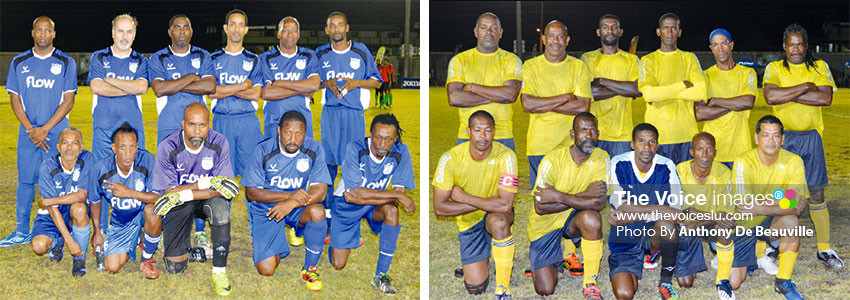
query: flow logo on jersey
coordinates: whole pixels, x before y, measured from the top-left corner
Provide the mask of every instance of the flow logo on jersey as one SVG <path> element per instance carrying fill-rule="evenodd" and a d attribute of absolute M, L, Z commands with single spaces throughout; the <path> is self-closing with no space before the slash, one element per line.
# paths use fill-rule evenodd
<path fill-rule="evenodd" d="M 26 79 L 27 88 L 43 88 L 52 89 L 55 82 L 55 80 L 53 79 L 37 79 L 33 76 L 27 76 Z"/>
<path fill-rule="evenodd" d="M 276 187 L 280 189 L 297 189 L 302 185 L 304 178 L 293 178 L 277 176 L 271 177 L 270 184 L 271 186 Z"/>
<path fill-rule="evenodd" d="M 122 210 L 127 210 L 134 209 L 138 208 L 142 204 L 139 200 L 131 198 L 119 198 L 114 196 L 110 199 L 110 203 L 112 207 Z"/>
<path fill-rule="evenodd" d="M 244 82 L 247 77 L 247 75 L 231 75 L 226 72 L 222 72 L 219 76 L 219 79 L 221 83 L 228 84 L 228 85 L 237 84 Z"/>
<path fill-rule="evenodd" d="M 106 77 L 110 78 L 114 78 L 124 80 L 134 80 L 134 76 L 129 76 L 131 75 L 125 76 L 118 76 L 113 72 L 108 72 L 107 74 L 106 72 Z"/>
<path fill-rule="evenodd" d="M 371 182 L 367 183 L 367 179 L 364 177 L 362 177 L 363 181 L 362 187 L 363 186 L 367 187 L 366 188 L 378 190 L 385 190 L 387 185 L 389 181 L 388 177 L 375 182 Z"/>
<path fill-rule="evenodd" d="M 331 70 L 327 72 L 326 77 L 327 78 L 344 78 L 353 79 L 356 73 L 352 72 L 336 72 L 333 70 Z"/>
<path fill-rule="evenodd" d="M 178 185 L 182 185 L 186 183 L 193 183 L 197 182 L 200 178 L 207 178 L 211 176 L 201 175 L 201 176 L 194 174 L 181 174 L 180 179 Z"/>
<path fill-rule="evenodd" d="M 274 75 L 274 79 L 277 80 L 283 80 L 296 81 L 301 79 L 301 75 L 300 73 L 290 72 L 285 73 L 287 74 L 281 73 L 275 73 Z"/>
<path fill-rule="evenodd" d="M 69 191 L 64 191 L 59 193 L 59 197 L 74 193 L 79 191 L 79 187 L 77 186 L 71 186 Z M 61 185 L 60 186 L 61 188 Z"/>

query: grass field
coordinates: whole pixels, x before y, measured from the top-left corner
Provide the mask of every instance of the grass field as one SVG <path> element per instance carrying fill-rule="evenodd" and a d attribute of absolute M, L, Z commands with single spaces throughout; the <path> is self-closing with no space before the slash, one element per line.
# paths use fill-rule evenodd
<path fill-rule="evenodd" d="M 825 124 L 824 141 L 829 178 L 832 186 L 826 189 L 825 196 L 830 208 L 833 247 L 846 261 L 850 263 L 850 233 L 846 229 L 850 224 L 850 204 L 847 200 L 850 180 L 850 103 L 850 89 L 841 89 L 833 95 L 834 103 L 823 110 Z M 534 292 L 531 278 L 523 275 L 523 270 L 529 266 L 528 254 L 527 217 L 532 208 L 528 179 L 529 169 L 525 153 L 529 115 L 523 112 L 520 102 L 513 104 L 514 134 L 519 164 L 520 190 L 516 197 L 514 235 L 517 245 L 512 276 L 511 288 L 515 299 L 541 298 Z M 435 299 L 457 299 L 472 298 L 464 289 L 462 279 L 453 277 L 453 270 L 460 266 L 456 226 L 453 219 L 435 217 L 432 204 L 429 211 L 430 225 L 429 235 L 430 255 L 430 296 Z M 793 277 L 801 292 L 810 299 L 847 299 L 850 292 L 850 272 L 847 268 L 836 271 L 826 270 L 815 258 L 815 237 L 803 238 Z M 440 156 L 455 144 L 458 121 L 457 109 L 448 106 L 445 88 L 429 88 L 430 121 L 429 152 L 429 174 L 433 175 Z M 783 297 L 773 292 L 773 277 L 758 271 L 749 276 L 743 287 L 736 293 L 740 299 L 779 299 Z M 682 299 L 717 299 L 714 284 L 715 271 L 709 267 L 709 271 L 699 273 L 692 289 L 676 289 Z M 580 299 L 582 278 L 568 275 L 561 275 L 554 299 Z M 645 271 L 635 299 L 658 299 L 657 284 L 660 273 L 657 269 L 653 271 Z M 614 299 L 608 274 L 608 252 L 606 245 L 598 278 L 598 283 L 606 299 Z M 771 113 L 772 109 L 767 106 L 760 94 L 749 120 L 752 127 L 761 116 Z M 633 120 L 636 124 L 642 122 L 646 103 L 639 99 L 633 103 Z M 491 275 L 490 286 L 487 293 L 477 298 L 490 298 L 495 287 L 495 276 Z M 801 225 L 813 226 L 808 214 L 803 212 Z M 602 231 L 607 239 L 608 229 L 607 221 Z M 710 253 L 706 248 L 706 262 L 711 259 Z M 610 208 L 603 212 L 604 221 Z"/>
<path fill-rule="evenodd" d="M 89 273 L 79 280 L 70 276 L 71 260 L 66 248 L 65 260 L 58 264 L 50 263 L 47 258 L 34 256 L 28 244 L 0 249 L 0 298 L 19 299 L 73 298 L 78 299 L 163 299 L 167 298 L 182 299 L 215 298 L 210 277 L 211 263 L 191 263 L 185 274 L 175 275 L 167 274 L 162 256 L 162 244 L 156 255 L 157 267 L 163 275 L 158 279 L 153 281 L 145 280 L 137 262 L 129 262 L 117 276 L 95 271 L 95 261 L 90 248 L 87 263 Z M 227 272 L 231 278 L 234 299 L 370 299 L 382 297 L 369 283 L 374 272 L 378 254 L 378 237 L 370 234 L 368 226 L 361 227 L 365 244 L 352 252 L 346 268 L 336 272 L 327 261 L 327 250 L 322 256 L 318 266 L 324 285 L 322 292 L 309 292 L 299 276 L 304 257 L 304 246 L 295 248 L 281 263 L 273 277 L 262 277 L 253 266 L 251 237 L 242 193 L 232 206 L 232 240 Z M 0 233 L 3 237 L 15 228 L 16 144 L 19 123 L 11 111 L 9 95 L 4 92 L 0 98 L 0 176 L 0 212 L 5 217 L 0 219 Z M 401 214 L 402 231 L 390 273 L 398 293 L 396 298 L 407 299 L 418 298 L 420 293 L 419 226 L 419 211 Z M 419 90 L 396 90 L 393 110 L 405 131 L 404 140 L 411 152 L 415 177 L 418 184 L 420 160 L 419 133 Z M 70 117 L 71 126 L 79 128 L 84 135 L 86 148 L 90 150 L 92 129 L 91 104 L 92 95 L 88 87 L 80 87 Z M 147 137 L 146 148 L 153 153 L 156 148 L 156 112 L 153 92 L 149 90 L 143 97 L 143 112 Z M 318 130 L 322 106 L 317 102 L 312 106 L 316 139 L 320 138 Z M 367 125 L 375 115 L 386 111 L 373 108 L 366 110 Z M 407 193 L 413 199 L 419 199 L 419 189 Z M 37 206 L 32 211 L 34 219 Z"/>

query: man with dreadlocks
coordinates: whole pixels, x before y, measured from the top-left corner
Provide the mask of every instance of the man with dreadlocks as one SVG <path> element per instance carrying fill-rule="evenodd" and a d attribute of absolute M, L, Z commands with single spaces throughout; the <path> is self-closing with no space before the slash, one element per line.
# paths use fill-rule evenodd
<path fill-rule="evenodd" d="M 330 246 L 328 252 L 330 262 L 336 270 L 342 270 L 346 265 L 351 249 L 359 247 L 361 220 L 366 218 L 372 232 L 379 235 L 379 254 L 375 274 L 371 281 L 372 286 L 389 296 L 396 293 L 391 284 L 391 279 L 387 274 L 395 252 L 401 227 L 399 220 L 399 204 L 408 212 L 413 212 L 416 207 L 415 202 L 404 192 L 408 189 L 414 189 L 415 185 L 411 157 L 408 147 L 401 140 L 403 132 L 394 114 L 382 114 L 375 117 L 370 125 L 370 137 L 354 139 L 348 144 L 343 158 L 342 169 L 342 179 L 333 194 L 335 198 L 331 210 Z"/>
<path fill-rule="evenodd" d="M 809 200 L 811 217 L 816 231 L 818 252 L 817 259 L 823 262 L 830 269 L 844 268 L 844 262 L 830 246 L 830 230 L 829 215 L 824 198 L 824 189 L 828 184 L 827 173 L 822 138 L 824 127 L 821 107 L 831 105 L 836 85 L 826 62 L 822 60 L 816 60 L 808 49 L 808 39 L 806 30 L 798 24 L 794 23 L 785 28 L 783 35 L 784 60 L 772 62 L 767 67 L 764 74 L 764 97 L 767 104 L 772 105 L 774 113 L 785 125 L 785 141 L 782 148 L 800 156 L 804 163 L 806 180 L 810 194 Z"/>

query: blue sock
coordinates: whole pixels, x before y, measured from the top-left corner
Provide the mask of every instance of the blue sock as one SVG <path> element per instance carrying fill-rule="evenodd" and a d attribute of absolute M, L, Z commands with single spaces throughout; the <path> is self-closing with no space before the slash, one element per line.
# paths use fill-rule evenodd
<path fill-rule="evenodd" d="M 324 238 L 327 233 L 327 223 L 323 222 L 307 222 L 304 230 L 305 252 L 305 260 L 302 269 L 306 270 L 311 266 L 317 266 L 324 247 Z"/>
<path fill-rule="evenodd" d="M 328 187 L 326 195 L 326 199 L 323 206 L 325 207 L 328 212 L 333 209 L 333 205 L 334 195 L 333 196 L 334 188 L 334 181 L 337 175 L 338 171 L 338 166 L 329 164 L 326 166 L 328 167 L 331 184 Z M 330 214 L 326 214 L 326 218 L 327 228 L 331 228 L 331 218 Z"/>
<path fill-rule="evenodd" d="M 203 232 L 205 231 L 206 221 L 205 219 L 201 218 L 195 218 L 195 232 Z"/>
<path fill-rule="evenodd" d="M 74 257 L 74 260 L 85 260 L 87 247 L 88 245 L 89 239 L 91 232 L 91 226 L 92 225 L 88 224 L 84 227 L 77 227 L 76 225 L 72 225 L 72 230 L 71 234 L 74 241 L 79 244 L 82 254 L 80 257 Z"/>
<path fill-rule="evenodd" d="M 379 238 L 379 256 L 375 274 L 376 276 L 382 273 L 387 273 L 392 262 L 392 259 L 396 249 L 401 226 L 390 226 L 383 222 Z"/>
<path fill-rule="evenodd" d="M 30 216 L 35 193 L 35 184 L 19 183 L 16 192 L 16 231 L 28 234 L 30 233 Z"/>
<path fill-rule="evenodd" d="M 161 237 L 161 234 L 155 237 L 150 236 L 146 231 L 144 234 L 143 253 L 142 255 L 143 261 L 149 260 L 155 253 Z"/>

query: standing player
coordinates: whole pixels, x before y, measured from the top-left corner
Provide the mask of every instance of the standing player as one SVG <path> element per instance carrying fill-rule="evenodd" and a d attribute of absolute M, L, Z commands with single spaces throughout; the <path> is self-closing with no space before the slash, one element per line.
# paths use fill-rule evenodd
<path fill-rule="evenodd" d="M 560 264 L 563 253 L 559 241 L 564 237 L 569 237 L 580 242 L 587 266 L 583 275 L 582 294 L 585 299 L 602 299 L 601 292 L 596 283 L 597 274 L 603 253 L 601 210 L 605 207 L 607 197 L 606 176 L 609 157 L 604 150 L 596 148 L 599 134 L 595 116 L 587 112 L 582 112 L 575 117 L 570 135 L 575 142 L 572 146 L 555 149 L 544 157 L 535 187 L 534 211 L 530 213 L 528 221 L 528 233 L 530 242 L 529 259 L 532 264 L 532 275 L 536 292 L 544 296 L 554 293 L 558 280 L 555 264 Z"/>
<path fill-rule="evenodd" d="M 479 16 L 473 31 L 477 41 L 477 47 L 460 53 L 451 59 L 448 66 L 447 91 L 449 105 L 458 108 L 460 118 L 457 145 L 468 141 L 467 128 L 472 128 L 466 122 L 471 114 L 479 110 L 485 110 L 495 118 L 495 140 L 515 151 L 515 147 L 512 132 L 512 115 L 511 104 L 515 102 L 520 91 L 522 77 L 522 63 L 519 57 L 514 54 L 499 48 L 499 44 L 503 31 L 499 18 L 494 13 L 486 12 Z"/>
<path fill-rule="evenodd" d="M 76 278 L 86 275 L 85 255 L 91 231 L 86 203 L 88 198 L 90 169 L 94 162 L 93 155 L 83 148 L 82 134 L 75 128 L 67 128 L 61 131 L 58 141 L 58 155 L 44 161 L 39 168 L 39 192 L 43 199 L 39 201 L 39 210 L 33 225 L 32 251 L 37 255 L 42 255 L 50 250 L 49 259 L 58 263 L 62 258 L 64 244 L 66 243 L 73 258 L 72 273 Z"/>
<path fill-rule="evenodd" d="M 327 232 L 324 207 L 320 204 L 324 199 L 330 179 L 324 161 L 325 157 L 321 146 L 317 141 L 306 137 L 306 119 L 300 112 L 292 110 L 285 113 L 280 119 L 277 134 L 260 142 L 250 158 L 241 184 L 245 187 L 254 252 L 253 259 L 256 268 L 261 275 L 272 276 L 281 259 L 289 255 L 290 249 L 287 244 L 288 236 L 284 234 L 286 224 L 294 229 L 298 236 L 303 237 L 306 243 L 304 264 L 301 273 L 309 290 L 318 291 L 322 289 L 317 267 L 323 248 L 323 242 Z"/>
<path fill-rule="evenodd" d="M 103 266 L 106 271 L 113 274 L 118 272 L 129 260 L 135 260 L 137 243 L 140 229 L 144 228 L 144 244 L 140 269 L 144 272 L 147 279 L 156 279 L 160 276 L 155 266 L 156 261 L 153 257 L 161 237 L 161 217 L 153 212 L 153 205 L 160 195 L 151 191 L 151 177 L 155 160 L 152 154 L 139 147 L 136 130 L 129 123 L 125 123 L 114 131 L 111 137 L 113 141 L 111 146 L 114 154 L 96 162 L 91 173 L 92 190 L 89 196 L 94 212 L 100 210 L 104 199 L 113 208 L 110 219 L 101 219 L 100 222 L 109 222 L 104 248 L 105 256 Z"/>
<path fill-rule="evenodd" d="M 342 12 L 333 12 L 327 17 L 325 32 L 332 42 L 321 46 L 316 49 L 320 70 L 323 110 L 321 116 L 321 138 L 322 146 L 325 152 L 331 181 L 336 178 L 339 165 L 343 162 L 348 144 L 353 140 L 362 138 L 365 134 L 365 120 L 364 111 L 370 103 L 370 90 L 379 87 L 381 83 L 381 78 L 371 52 L 363 43 L 348 40 L 346 35 L 349 30 L 347 17 Z M 332 210 L 334 205 L 334 197 L 329 193 L 326 203 L 326 210 Z M 328 190 L 334 190 L 332 183 Z"/>
<path fill-rule="evenodd" d="M 131 48 L 136 34 L 137 20 L 128 14 L 123 14 L 115 17 L 112 22 L 112 37 L 114 42 L 112 46 L 96 51 L 92 54 L 88 76 L 88 82 L 93 94 L 92 106 L 93 132 L 91 149 L 97 161 L 112 155 L 110 147 L 112 134 L 121 124 L 128 123 L 138 132 L 138 144 L 140 149 L 145 149 L 145 139 L 142 112 L 142 101 L 141 95 L 147 92 L 148 86 L 148 58 Z M 106 233 L 109 223 L 109 206 L 104 206 L 101 211 L 101 231 Z M 96 248 L 96 256 L 102 263 L 102 251 Z"/>
<path fill-rule="evenodd" d="M 394 78 L 395 74 L 393 65 L 387 60 L 383 60 L 381 66 L 377 67 L 382 77 L 383 82 L 380 88 L 378 89 L 377 98 L 380 98 L 380 109 L 388 108 L 392 108 L 392 85 L 395 83 Z"/>
<path fill-rule="evenodd" d="M 787 194 L 789 200 L 797 198 L 795 207 L 782 207 L 781 201 L 776 200 L 758 205 L 738 205 L 737 210 L 743 214 L 752 214 L 752 218 L 738 221 L 738 226 L 748 229 L 745 234 L 737 234 L 732 237 L 735 245 L 730 284 L 733 289 L 738 289 L 747 277 L 747 268 L 756 266 L 755 247 L 757 239 L 766 240 L 768 236 L 756 236 L 757 228 L 788 231 L 800 225 L 798 215 L 805 209 L 806 205 L 802 198 L 809 198 L 808 186 L 804 174 L 804 164 L 800 157 L 781 148 L 785 138 L 782 122 L 776 116 L 768 115 L 761 118 L 756 125 L 755 132 L 756 148 L 744 153 L 734 161 L 734 186 L 736 194 L 745 195 L 776 195 L 777 190 L 783 199 Z M 799 235 L 789 235 L 769 238 L 779 243 L 779 269 L 774 282 L 774 291 L 790 299 L 804 299 L 790 278 L 798 255 L 800 239 Z"/>
<path fill-rule="evenodd" d="M 705 71 L 708 94 L 708 102 L 696 101 L 694 108 L 697 121 L 706 121 L 703 130 L 713 135 L 717 140 L 717 160 L 732 169 L 732 161 L 742 153 L 752 149 L 748 121 L 755 99 L 757 89 L 756 82 L 756 74 L 754 69 L 735 64 L 731 53 L 734 43 L 729 32 L 721 27 L 711 31 L 709 38 L 710 48 L 716 60 L 716 64 Z"/>
<path fill-rule="evenodd" d="M 74 59 L 52 45 L 56 35 L 54 23 L 49 17 L 41 16 L 33 21 L 32 35 L 34 43 L 34 47 L 14 57 L 10 64 L 5 87 L 10 96 L 12 110 L 21 125 L 18 131 L 16 154 L 17 159 L 18 183 L 16 191 L 16 229 L 0 242 L 2 247 L 28 243 L 31 239 L 29 222 L 35 193 L 35 183 L 39 182 L 38 170 L 43 161 L 54 157 L 58 154 L 56 150 L 60 131 L 69 127 L 67 116 L 74 104 L 77 87 L 76 82 L 77 69 Z"/>
<path fill-rule="evenodd" d="M 599 147 L 607 152 L 611 156 L 616 156 L 631 150 L 630 142 L 632 125 L 632 99 L 641 95 L 637 85 L 638 73 L 638 57 L 633 54 L 619 49 L 619 41 L 623 34 L 619 18 L 612 14 L 607 14 L 600 17 L 596 34 L 600 37 L 601 45 L 599 49 L 582 54 L 581 59 L 586 62 L 592 75 L 591 88 L 594 100 L 590 105 L 590 112 L 597 116 L 599 123 Z"/>
<path fill-rule="evenodd" d="M 263 138 L 256 112 L 262 84 L 262 77 L 259 67 L 259 60 L 257 55 L 242 47 L 243 39 L 248 30 L 247 23 L 247 16 L 242 10 L 234 9 L 227 13 L 223 27 L 227 37 L 227 43 L 226 47 L 211 54 L 212 62 L 215 67 L 216 85 L 215 92 L 208 97 L 212 99 L 211 110 L 214 115 L 212 128 L 223 135 L 228 140 L 230 147 L 230 159 L 233 165 L 234 175 L 244 175 L 245 158 L 249 157 L 257 143 Z"/>
<path fill-rule="evenodd" d="M 190 244 L 189 237 L 192 221 L 195 217 L 202 217 L 209 220 L 211 226 L 213 253 L 213 263 L 212 278 L 216 294 L 227 297 L 231 292 L 231 286 L 225 270 L 230 244 L 230 201 L 238 195 L 239 188 L 234 179 L 230 159 L 228 142 L 220 133 L 209 129 L 209 112 L 202 103 L 191 103 L 185 110 L 182 123 L 183 129 L 175 132 L 170 135 L 158 145 L 156 161 L 154 168 L 151 189 L 163 196 L 155 202 L 154 212 L 164 217 L 162 226 L 165 233 L 164 242 L 166 266 L 169 273 L 182 273 L 187 268 L 188 250 Z"/>
<path fill-rule="evenodd" d="M 158 117 L 157 122 L 157 139 L 158 143 L 174 132 L 180 130 L 180 121 L 184 110 L 190 103 L 206 103 L 203 95 L 214 93 L 216 84 L 213 67 L 209 53 L 205 50 L 190 44 L 193 31 L 188 17 L 182 14 L 177 14 L 170 18 L 168 31 L 172 44 L 152 54 L 149 61 L 150 65 L 149 76 L 151 80 L 151 86 L 157 98 L 156 104 Z"/>
<path fill-rule="evenodd" d="M 264 116 L 264 132 L 267 139 L 277 134 L 278 122 L 284 113 L 293 110 L 300 112 L 306 118 L 306 136 L 312 139 L 314 135 L 313 131 L 312 116 L 309 104 L 313 93 L 319 90 L 320 80 L 317 58 L 313 50 L 297 46 L 300 36 L 300 24 L 296 18 L 288 16 L 279 21 L 277 37 L 280 41 L 279 46 L 264 53 L 260 56 L 260 61 L 263 78 L 262 98 L 264 102 L 263 110 Z"/>
<path fill-rule="evenodd" d="M 391 295 L 396 293 L 391 284 L 391 278 L 387 275 L 395 252 L 401 227 L 399 220 L 399 203 L 408 212 L 413 212 L 416 207 L 415 202 L 405 194 L 406 190 L 415 188 L 411 157 L 407 146 L 402 143 L 402 130 L 397 119 L 391 114 L 381 114 L 374 118 L 370 127 L 371 137 L 355 139 L 348 144 L 342 168 L 342 180 L 334 195 L 330 232 L 329 260 L 336 270 L 342 270 L 346 265 L 351 249 L 359 247 L 361 220 L 366 218 L 372 232 L 379 235 L 379 254 L 375 274 L 371 281 L 371 285 L 383 293 Z"/>
<path fill-rule="evenodd" d="M 495 121 L 488 111 L 480 110 L 469 115 L 467 133 L 471 141 L 457 145 L 442 155 L 434 175 L 434 211 L 437 216 L 455 217 L 459 232 L 460 252 L 465 287 L 471 295 L 482 295 L 489 285 L 489 268 L 488 263 L 492 248 L 492 255 L 495 262 L 496 286 L 495 299 L 511 299 L 510 280 L 515 248 L 512 232 L 514 198 L 518 188 L 516 156 L 511 149 L 501 144 L 494 144 Z"/>
<path fill-rule="evenodd" d="M 706 83 L 697 57 L 691 52 L 680 51 L 677 47 L 677 41 L 682 32 L 679 17 L 672 13 L 666 13 L 659 18 L 659 27 L 655 31 L 662 41 L 659 49 L 642 57 L 640 61 L 638 87 L 646 102 L 645 120 L 656 127 L 659 131 L 658 148 L 658 154 L 672 160 L 674 164 L 689 160 L 690 140 L 698 131 L 694 113 L 694 101 L 706 99 Z"/>
<path fill-rule="evenodd" d="M 817 258 L 829 268 L 834 269 L 844 268 L 844 262 L 830 246 L 830 232 L 829 213 L 824 197 L 824 189 L 828 184 L 828 180 L 822 138 L 824 127 L 821 107 L 831 105 L 833 94 L 836 86 L 828 65 L 822 60 L 816 60 L 808 49 L 808 39 L 806 30 L 796 23 L 787 26 L 783 34 L 783 47 L 786 59 L 770 63 L 765 71 L 764 82 L 764 97 L 766 102 L 773 107 L 774 114 L 788 125 L 788 130 L 784 132 L 786 139 L 783 148 L 800 156 L 804 161 L 806 180 L 811 197 L 809 197 L 810 214 L 816 229 L 818 251 Z"/>

